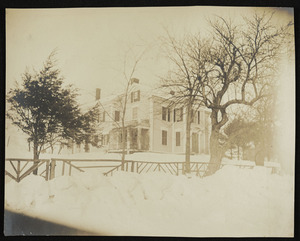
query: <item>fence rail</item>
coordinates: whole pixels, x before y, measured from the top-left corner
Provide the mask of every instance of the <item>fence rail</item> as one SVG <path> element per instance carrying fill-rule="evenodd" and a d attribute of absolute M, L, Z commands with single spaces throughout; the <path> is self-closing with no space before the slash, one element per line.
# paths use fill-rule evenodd
<path fill-rule="evenodd" d="M 85 172 L 86 169 L 98 168 L 102 169 L 105 176 L 112 176 L 114 172 L 122 170 L 122 165 L 125 172 L 134 172 L 139 174 L 153 172 L 161 172 L 175 175 L 186 174 L 186 162 L 165 162 L 143 161 L 126 160 L 123 165 L 121 160 L 111 159 L 66 159 L 62 158 L 42 159 L 35 163 L 33 159 L 24 159 L 8 158 L 4 160 L 9 164 L 12 170 L 5 170 L 5 174 L 14 180 L 20 182 L 24 178 L 35 170 L 40 169 L 38 174 L 47 180 L 51 180 L 61 173 L 62 176 L 67 174 L 71 177 L 73 169 L 80 172 Z M 190 162 L 190 171 L 196 175 L 196 176 L 203 177 L 209 165 L 214 165 L 207 162 Z M 253 168 L 253 165 L 237 164 L 221 164 L 220 168 L 226 165 L 233 165 L 238 166 L 241 168 Z M 60 170 L 57 169 L 57 163 L 59 166 Z M 33 165 L 29 165 L 30 161 Z"/>
<path fill-rule="evenodd" d="M 44 164 L 46 164 L 44 169 L 39 175 L 44 177 L 47 181 L 49 178 L 49 172 L 50 160 L 48 159 L 40 159 L 38 162 L 32 159 L 24 159 L 20 158 L 18 159 L 12 158 L 8 158 L 4 160 L 6 160 L 10 165 L 13 169 L 13 173 L 7 170 L 5 170 L 5 174 L 12 178 L 14 180 L 18 182 L 19 182 L 24 178 L 36 170 Z M 26 168 L 31 161 L 33 165 L 26 169 Z"/>
<path fill-rule="evenodd" d="M 161 162 L 133 161 L 125 161 L 124 166 L 124 171 L 129 171 L 139 173 L 137 174 L 152 172 L 161 172 L 168 173 L 174 175 L 185 174 L 186 172 L 186 163 L 184 162 Z M 214 165 L 207 162 L 190 162 L 190 169 L 191 173 L 195 173 L 197 177 L 198 176 L 203 177 L 204 174 L 209 165 Z M 106 172 L 104 174 L 105 176 L 109 176 L 108 175 L 112 176 L 114 172 L 120 170 L 122 166 L 122 164 L 121 164 Z"/>

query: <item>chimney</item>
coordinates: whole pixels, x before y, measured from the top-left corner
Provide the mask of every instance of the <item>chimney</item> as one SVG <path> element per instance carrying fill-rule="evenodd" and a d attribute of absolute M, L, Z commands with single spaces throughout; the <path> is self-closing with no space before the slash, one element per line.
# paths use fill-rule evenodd
<path fill-rule="evenodd" d="M 139 84 L 139 79 L 135 78 L 131 78 L 131 84 L 135 83 L 138 84 Z"/>
<path fill-rule="evenodd" d="M 100 88 L 96 88 L 96 94 L 95 98 L 96 100 L 100 100 L 101 89 Z"/>

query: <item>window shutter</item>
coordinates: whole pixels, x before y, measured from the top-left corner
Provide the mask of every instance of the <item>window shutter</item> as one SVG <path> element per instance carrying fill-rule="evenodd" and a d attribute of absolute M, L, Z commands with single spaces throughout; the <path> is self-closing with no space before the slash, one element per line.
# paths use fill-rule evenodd
<path fill-rule="evenodd" d="M 141 100 L 140 99 L 140 90 L 137 91 L 138 95 L 137 93 L 138 97 L 137 95 L 137 101 Z"/>
<path fill-rule="evenodd" d="M 176 109 L 174 109 L 174 112 L 173 121 L 176 122 Z"/>
<path fill-rule="evenodd" d="M 162 107 L 162 120 L 166 120 L 166 112 L 165 107 Z"/>

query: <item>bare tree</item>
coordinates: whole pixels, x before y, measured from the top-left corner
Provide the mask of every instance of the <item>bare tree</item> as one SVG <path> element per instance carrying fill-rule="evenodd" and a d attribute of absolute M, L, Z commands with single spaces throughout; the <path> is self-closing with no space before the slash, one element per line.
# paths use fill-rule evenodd
<path fill-rule="evenodd" d="M 129 101 L 131 97 L 131 93 L 133 89 L 132 80 L 135 73 L 138 65 L 142 59 L 145 53 L 146 49 L 139 54 L 134 56 L 134 59 L 131 64 L 128 64 L 129 54 L 133 54 L 133 50 L 130 48 L 126 53 L 124 59 L 123 66 L 123 70 L 122 74 L 124 79 L 124 91 L 116 97 L 116 108 L 120 111 L 120 115 L 117 119 L 108 112 L 105 108 L 103 104 L 100 102 L 101 107 L 111 120 L 113 121 L 117 128 L 121 130 L 121 140 L 122 158 L 121 156 L 122 163 L 121 170 L 124 170 L 125 156 L 127 152 L 126 141 L 126 134 L 127 126 L 125 120 L 126 120 L 127 106 Z"/>
<path fill-rule="evenodd" d="M 213 42 L 208 52 L 206 63 L 208 67 L 206 77 L 201 81 L 203 101 L 207 107 L 211 109 L 211 118 L 212 128 L 210 140 L 210 162 L 211 164 L 207 171 L 208 175 L 213 173 L 219 168 L 224 150 L 220 141 L 221 128 L 228 122 L 227 107 L 240 104 L 251 106 L 261 99 L 270 94 L 271 89 L 278 66 L 278 59 L 281 53 L 281 47 L 284 42 L 284 36 L 291 24 L 289 23 L 283 27 L 277 27 L 272 22 L 273 14 L 264 13 L 261 15 L 256 14 L 251 18 L 243 18 L 244 22 L 240 25 L 235 25 L 229 20 L 220 17 L 215 21 L 210 23 L 213 30 Z M 236 94 L 229 94 L 231 90 Z"/>
<path fill-rule="evenodd" d="M 192 105 L 196 103 L 202 104 L 211 110 L 210 160 L 210 164 L 207 170 L 206 175 L 212 174 L 219 169 L 224 151 L 222 127 L 228 122 L 228 108 L 238 105 L 242 105 L 251 106 L 261 99 L 270 94 L 279 62 L 284 44 L 285 36 L 293 24 L 289 23 L 281 27 L 273 24 L 273 13 L 264 13 L 262 14 L 256 14 L 251 18 L 243 18 L 243 22 L 238 25 L 229 20 L 219 17 L 214 21 L 210 21 L 211 33 L 209 41 L 201 39 L 199 35 L 190 35 L 182 42 L 178 42 L 169 36 L 169 45 L 173 55 L 170 55 L 170 59 L 176 66 L 168 86 L 175 88 L 179 94 L 176 95 L 177 101 L 184 103 L 187 107 L 187 115 L 189 120 L 189 110 Z M 189 141 L 187 138 L 187 146 Z"/>
<path fill-rule="evenodd" d="M 167 100 L 173 108 L 177 106 L 184 107 L 185 109 L 186 123 L 185 127 L 186 131 L 185 152 L 186 172 L 190 174 L 190 163 L 191 143 L 190 139 L 191 133 L 191 126 L 195 113 L 203 104 L 201 95 L 199 94 L 201 90 L 200 80 L 204 77 L 205 71 L 204 67 L 205 63 L 203 60 L 205 50 L 208 43 L 207 40 L 201 40 L 200 35 L 194 36 L 187 35 L 182 40 L 174 38 L 167 30 L 167 38 L 163 39 L 165 53 L 167 58 L 173 63 L 173 69 L 168 72 L 168 77 L 161 79 L 161 84 L 165 91 L 171 94 Z"/>

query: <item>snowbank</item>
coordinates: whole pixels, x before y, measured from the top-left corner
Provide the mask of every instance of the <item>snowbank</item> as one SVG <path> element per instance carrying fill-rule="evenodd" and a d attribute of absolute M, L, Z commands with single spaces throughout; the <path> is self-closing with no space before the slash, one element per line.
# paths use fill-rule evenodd
<path fill-rule="evenodd" d="M 266 237 L 287 236 L 293 236 L 293 209 L 294 205 L 293 188 L 293 178 L 289 176 L 270 175 L 265 167 L 254 167 L 254 169 L 242 169 L 230 166 L 226 166 L 213 175 L 202 179 L 197 177 L 175 176 L 161 173 L 141 174 L 121 172 L 117 172 L 111 177 L 105 177 L 92 171 L 88 173 L 79 173 L 73 176 L 61 176 L 47 182 L 41 177 L 30 175 L 19 183 L 12 181 L 7 182 L 5 186 L 5 206 L 9 209 L 90 231 L 110 235 L 167 236 L 207 237 L 234 236 Z"/>

